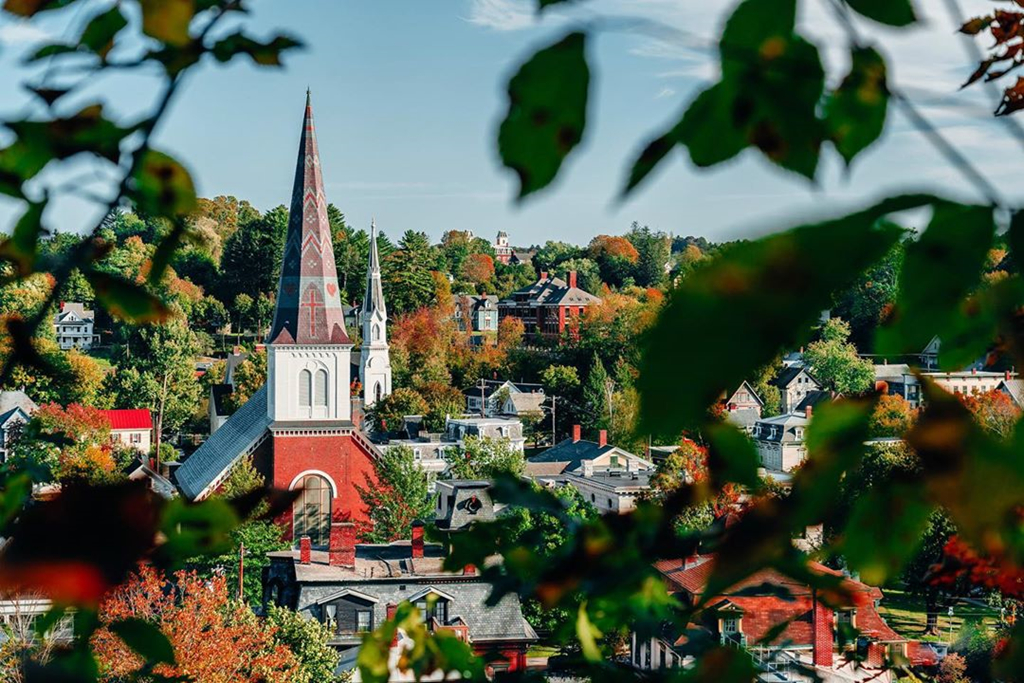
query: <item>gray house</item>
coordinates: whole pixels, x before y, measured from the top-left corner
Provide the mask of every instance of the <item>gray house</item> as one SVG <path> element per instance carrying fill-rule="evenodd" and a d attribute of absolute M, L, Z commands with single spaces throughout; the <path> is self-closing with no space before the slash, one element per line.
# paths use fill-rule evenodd
<path fill-rule="evenodd" d="M 466 408 L 468 413 L 490 417 L 498 415 L 511 416 L 518 416 L 541 413 L 543 401 L 546 397 L 542 384 L 515 382 L 508 380 L 482 380 L 462 391 L 467 401 Z"/>
<path fill-rule="evenodd" d="M 493 295 L 479 295 L 464 294 L 460 295 L 453 295 L 454 317 L 461 331 L 484 332 L 496 332 L 498 328 L 498 297 Z"/>
<path fill-rule="evenodd" d="M 782 369 L 774 383 L 779 388 L 781 396 L 781 413 L 789 413 L 795 411 L 802 401 L 812 392 L 822 391 L 823 387 L 809 372 L 807 367 L 802 365 L 791 365 Z"/>
<path fill-rule="evenodd" d="M 794 412 L 756 421 L 752 433 L 763 467 L 772 472 L 789 472 L 803 462 L 806 457 L 805 432 L 812 414 L 812 408 L 807 408 L 805 413 Z"/>

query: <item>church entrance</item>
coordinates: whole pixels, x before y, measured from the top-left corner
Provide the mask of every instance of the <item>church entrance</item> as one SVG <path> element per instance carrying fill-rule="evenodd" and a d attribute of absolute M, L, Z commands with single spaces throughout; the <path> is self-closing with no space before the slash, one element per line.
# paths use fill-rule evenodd
<path fill-rule="evenodd" d="M 293 538 L 298 539 L 304 536 L 309 536 L 313 546 L 328 547 L 330 537 L 332 489 L 328 481 L 322 476 L 311 474 L 303 477 L 298 485 L 302 491 L 293 504 Z"/>

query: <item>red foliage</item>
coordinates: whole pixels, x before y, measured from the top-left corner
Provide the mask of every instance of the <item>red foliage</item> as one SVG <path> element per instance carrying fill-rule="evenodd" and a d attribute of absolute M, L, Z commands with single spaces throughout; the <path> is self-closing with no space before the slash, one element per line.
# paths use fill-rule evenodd
<path fill-rule="evenodd" d="M 597 261 L 602 257 L 622 258 L 630 263 L 636 263 L 639 259 L 639 253 L 629 240 L 620 236 L 599 235 L 590 242 L 588 249 L 589 256 Z"/>
<path fill-rule="evenodd" d="M 153 673 L 168 677 L 187 677 L 195 681 L 228 682 L 266 681 L 283 683 L 293 680 L 300 670 L 292 651 L 274 641 L 275 629 L 257 617 L 242 603 L 230 601 L 224 577 L 202 579 L 193 572 L 179 572 L 169 579 L 151 567 L 145 565 L 102 604 L 100 614 L 104 624 L 128 618 L 138 618 L 155 624 L 173 645 L 177 661 L 175 666 L 159 664 Z M 139 669 L 145 662 L 106 628 L 97 631 L 93 642 L 102 677 L 107 680 L 121 680 Z"/>
<path fill-rule="evenodd" d="M 977 69 L 973 72 L 964 85 L 969 85 L 983 79 L 987 82 L 998 79 L 1024 64 L 1024 12 L 997 10 L 991 14 L 969 20 L 961 26 L 960 32 L 970 35 L 975 35 L 987 29 L 994 40 L 989 57 L 981 61 Z M 996 111 L 996 115 L 1007 115 L 1024 108 L 1024 78 L 1018 78 L 1015 84 L 1006 88 L 1003 99 Z"/>
<path fill-rule="evenodd" d="M 467 256 L 463 264 L 463 276 L 465 279 L 475 283 L 484 283 L 489 281 L 495 276 L 495 267 L 493 258 L 487 254 L 475 253 Z"/>
<path fill-rule="evenodd" d="M 957 536 L 952 536 L 947 542 L 943 550 L 942 562 L 932 567 L 930 573 L 932 583 L 939 585 L 951 585 L 964 576 L 972 585 L 1000 591 L 1004 596 L 1019 599 L 1024 597 L 1024 568 L 1017 566 L 1007 557 L 996 558 L 981 555 Z"/>

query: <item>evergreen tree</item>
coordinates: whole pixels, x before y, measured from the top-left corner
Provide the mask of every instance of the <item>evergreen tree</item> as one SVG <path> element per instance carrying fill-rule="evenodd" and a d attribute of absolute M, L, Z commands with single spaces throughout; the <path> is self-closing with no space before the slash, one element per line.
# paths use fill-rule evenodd
<path fill-rule="evenodd" d="M 652 231 L 647 225 L 641 227 L 638 223 L 634 222 L 626 237 L 638 252 L 638 258 L 634 270 L 634 278 L 637 285 L 645 287 L 657 287 L 665 280 L 666 268 L 671 255 L 671 240 L 665 233 Z"/>
<path fill-rule="evenodd" d="M 255 298 L 261 293 L 272 295 L 276 294 L 288 221 L 288 210 L 283 206 L 278 206 L 259 218 L 245 223 L 226 242 L 222 259 L 220 285 L 216 292 L 226 304 L 233 302 L 238 295 L 244 293 Z"/>
<path fill-rule="evenodd" d="M 583 389 L 583 394 L 582 398 L 583 406 L 582 418 L 584 427 L 591 436 L 596 436 L 599 430 L 608 429 L 610 425 L 610 398 L 612 383 L 604 366 L 599 357 L 595 355 Z"/>
<path fill-rule="evenodd" d="M 431 272 L 437 269 L 437 260 L 426 234 L 410 230 L 404 233 L 395 251 L 383 259 L 382 268 L 383 281 L 389 313 L 405 313 L 414 311 L 432 303 L 435 288 Z"/>

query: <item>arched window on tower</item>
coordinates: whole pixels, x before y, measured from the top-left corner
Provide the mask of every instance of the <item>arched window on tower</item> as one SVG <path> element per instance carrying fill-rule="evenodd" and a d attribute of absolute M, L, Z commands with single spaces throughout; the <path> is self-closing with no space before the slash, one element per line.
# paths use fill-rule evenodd
<path fill-rule="evenodd" d="M 315 373 L 314 396 L 313 405 L 316 407 L 322 407 L 326 408 L 328 404 L 328 374 L 326 370 L 320 369 Z"/>
<path fill-rule="evenodd" d="M 301 492 L 293 504 L 293 538 L 299 539 L 303 536 L 309 536 L 313 545 L 324 547 L 329 544 L 331 517 L 331 507 L 332 491 L 329 482 L 322 476 L 311 474 L 303 477 L 297 485 Z"/>
<path fill-rule="evenodd" d="M 380 382 L 376 382 L 374 390 L 375 402 L 379 402 L 382 398 L 382 388 Z"/>
<path fill-rule="evenodd" d="M 373 341 L 380 341 L 380 328 L 379 324 L 374 324 L 372 329 L 372 333 Z"/>
<path fill-rule="evenodd" d="M 299 375 L 299 406 L 302 408 L 309 408 L 312 404 L 312 373 L 308 370 L 303 369 Z"/>

